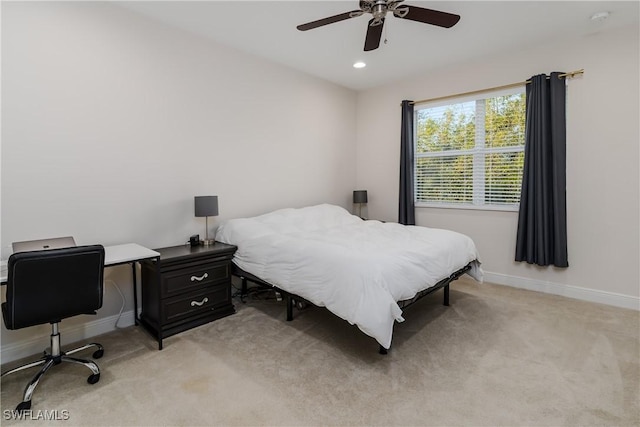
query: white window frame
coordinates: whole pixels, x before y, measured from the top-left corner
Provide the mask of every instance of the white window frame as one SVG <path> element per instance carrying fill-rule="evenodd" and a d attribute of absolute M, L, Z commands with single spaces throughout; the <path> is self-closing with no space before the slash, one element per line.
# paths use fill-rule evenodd
<path fill-rule="evenodd" d="M 487 155 L 497 153 L 524 152 L 524 140 L 521 146 L 490 148 L 485 147 L 485 137 L 484 120 L 477 120 L 480 115 L 484 117 L 484 108 L 479 108 L 482 104 L 476 103 L 476 133 L 474 150 L 447 150 L 445 156 L 473 155 L 473 203 L 458 203 L 426 202 L 418 200 L 418 192 L 417 167 L 419 158 L 432 157 L 443 157 L 443 152 L 417 153 L 417 136 L 418 110 L 438 107 L 496 97 L 525 93 L 525 85 L 511 88 L 489 91 L 479 94 L 449 98 L 443 100 L 416 104 L 414 111 L 414 127 L 413 131 L 414 145 L 414 157 L 413 161 L 414 175 L 414 202 L 416 207 L 481 210 L 500 211 L 519 211 L 519 202 L 515 204 L 484 204 L 485 190 L 484 186 L 485 178 L 485 159 Z"/>

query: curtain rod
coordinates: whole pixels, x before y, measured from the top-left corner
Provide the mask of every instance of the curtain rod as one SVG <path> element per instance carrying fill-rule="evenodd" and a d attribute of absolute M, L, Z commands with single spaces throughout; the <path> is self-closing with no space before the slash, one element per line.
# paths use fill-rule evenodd
<path fill-rule="evenodd" d="M 411 102 L 412 105 L 423 103 L 442 100 L 464 96 L 473 95 L 491 91 L 506 89 L 525 85 L 531 83 L 530 79 L 526 81 L 515 83 L 479 90 L 461 93 L 457 94 L 434 98 L 415 101 Z M 577 75 L 580 75 L 584 73 L 584 68 L 579 70 L 573 71 L 567 73 L 559 74 L 558 77 L 560 78 L 565 77 L 572 78 Z M 548 80 L 551 76 L 546 76 Z"/>

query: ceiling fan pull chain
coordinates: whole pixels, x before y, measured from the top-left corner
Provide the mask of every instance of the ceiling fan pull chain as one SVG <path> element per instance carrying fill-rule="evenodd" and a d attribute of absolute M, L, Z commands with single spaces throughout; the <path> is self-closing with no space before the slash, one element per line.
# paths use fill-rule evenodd
<path fill-rule="evenodd" d="M 387 30 L 388 26 L 385 26 L 384 29 L 384 44 L 386 45 L 388 43 L 387 36 Z"/>

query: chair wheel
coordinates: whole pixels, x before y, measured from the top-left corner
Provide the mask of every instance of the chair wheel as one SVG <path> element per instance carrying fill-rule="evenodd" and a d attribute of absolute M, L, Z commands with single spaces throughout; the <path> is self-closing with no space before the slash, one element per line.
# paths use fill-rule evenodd
<path fill-rule="evenodd" d="M 16 408 L 16 412 L 22 412 L 30 409 L 31 407 L 31 401 L 22 401 Z"/>
<path fill-rule="evenodd" d="M 98 349 L 100 350 L 96 350 L 93 354 L 93 358 L 95 359 L 98 359 L 104 356 L 104 350 L 102 349 Z"/>
<path fill-rule="evenodd" d="M 97 374 L 93 374 L 88 377 L 87 382 L 90 384 L 94 384 L 98 382 L 100 378 L 100 374 L 99 373 Z"/>

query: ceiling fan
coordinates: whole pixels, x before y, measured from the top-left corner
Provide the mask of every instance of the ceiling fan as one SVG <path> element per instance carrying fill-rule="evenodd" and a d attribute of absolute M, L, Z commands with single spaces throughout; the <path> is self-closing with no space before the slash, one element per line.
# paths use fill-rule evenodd
<path fill-rule="evenodd" d="M 368 24 L 367 32 L 365 40 L 364 51 L 369 51 L 377 49 L 380 43 L 385 17 L 388 12 L 392 12 L 395 17 L 448 28 L 452 27 L 460 20 L 460 16 L 440 11 L 408 5 L 401 5 L 403 0 L 360 0 L 359 5 L 360 9 L 351 11 L 296 26 L 298 30 L 305 31 L 333 23 L 339 22 L 351 18 L 358 17 L 366 13 L 370 13 L 373 17 Z"/>

